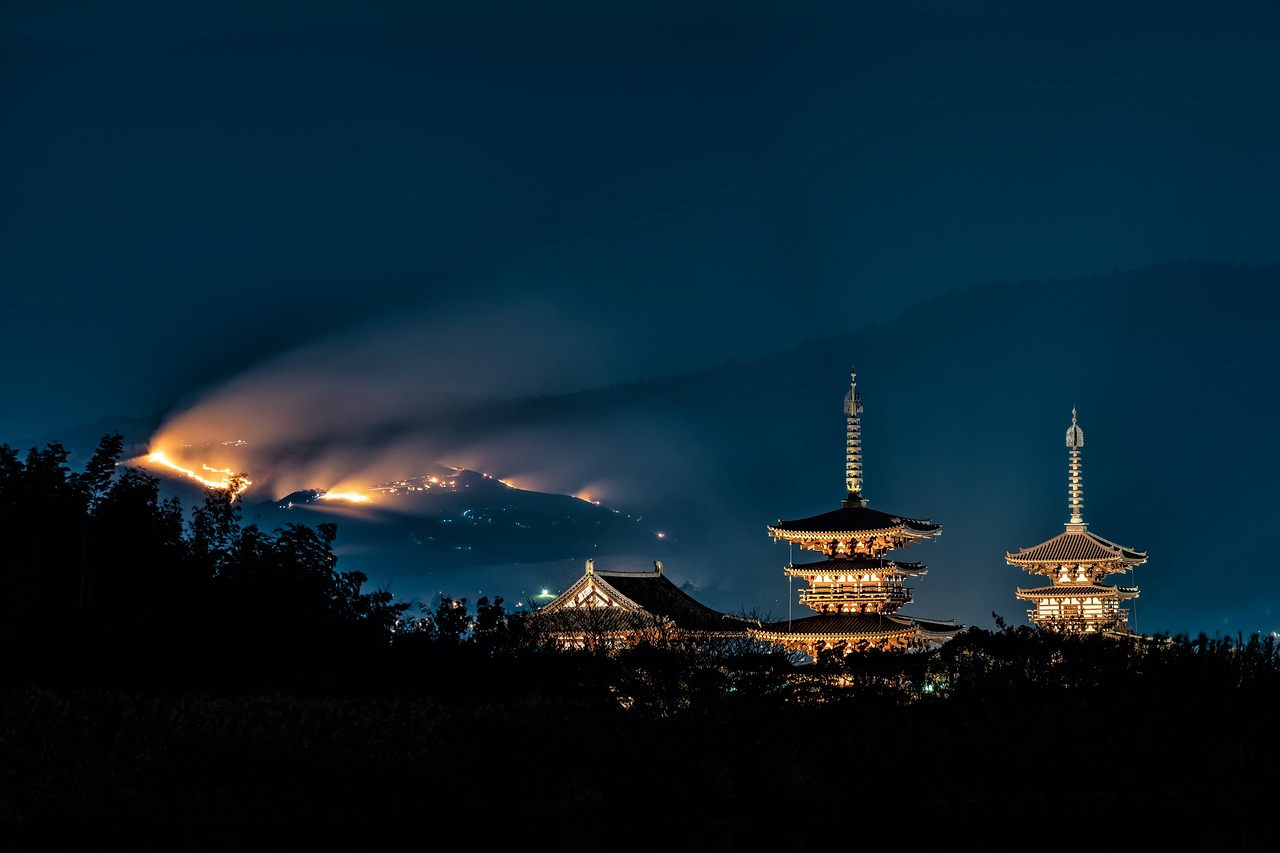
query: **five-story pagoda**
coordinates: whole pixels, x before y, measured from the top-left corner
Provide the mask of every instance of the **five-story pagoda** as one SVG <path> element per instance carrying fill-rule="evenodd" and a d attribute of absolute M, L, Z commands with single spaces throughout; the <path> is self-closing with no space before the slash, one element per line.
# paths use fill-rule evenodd
<path fill-rule="evenodd" d="M 846 418 L 846 497 L 838 509 L 812 517 L 779 522 L 766 528 L 771 536 L 822 554 L 825 559 L 786 566 L 786 575 L 806 581 L 798 602 L 815 611 L 815 615 L 767 624 L 751 631 L 752 637 L 818 658 L 818 653 L 829 650 L 843 654 L 866 649 L 914 649 L 939 644 L 963 630 L 952 621 L 919 619 L 899 614 L 899 609 L 912 602 L 911 588 L 905 585 L 906 578 L 926 575 L 925 565 L 891 558 L 888 553 L 940 535 L 941 526 L 931 520 L 893 515 L 870 508 L 864 494 L 860 426 L 862 399 L 856 387 L 856 373 L 851 372 L 851 384 L 844 403 Z"/>
<path fill-rule="evenodd" d="M 1083 491 L 1081 457 L 1084 438 L 1073 407 L 1071 424 L 1066 433 L 1069 462 L 1068 470 L 1069 518 L 1064 532 L 1041 544 L 1006 554 L 1006 561 L 1031 573 L 1051 577 L 1051 585 L 1034 588 L 1017 588 L 1016 596 L 1035 605 L 1028 613 L 1029 620 L 1037 627 L 1070 633 L 1116 632 L 1129 633 L 1128 612 L 1120 603 L 1138 596 L 1138 587 L 1119 587 L 1100 583 L 1105 576 L 1128 571 L 1147 560 L 1146 552 L 1121 546 L 1089 532 L 1083 518 Z"/>

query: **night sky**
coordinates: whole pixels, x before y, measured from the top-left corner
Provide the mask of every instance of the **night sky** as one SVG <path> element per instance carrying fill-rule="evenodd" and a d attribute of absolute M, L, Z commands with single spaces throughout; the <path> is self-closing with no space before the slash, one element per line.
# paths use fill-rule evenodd
<path fill-rule="evenodd" d="M 1099 3 L 932 2 L 824 4 L 680 2 L 419 3 L 7 2 L 0 11 L 0 274 L 6 307 L 0 320 L 0 442 L 18 443 L 105 417 L 219 411 L 257 435 L 314 427 L 334 432 L 448 407 L 451 394 L 494 397 L 565 392 L 688 372 L 778 352 L 835 329 L 889 322 L 926 298 L 996 282 L 1045 282 L 1174 262 L 1280 262 L 1280 8 L 1271 3 Z M 758 525 L 797 513 L 783 505 Z"/>

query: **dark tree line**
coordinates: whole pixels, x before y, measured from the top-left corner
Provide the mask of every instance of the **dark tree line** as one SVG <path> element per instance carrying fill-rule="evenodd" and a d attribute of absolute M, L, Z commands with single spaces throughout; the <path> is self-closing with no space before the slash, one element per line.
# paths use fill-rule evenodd
<path fill-rule="evenodd" d="M 641 640 L 622 650 L 599 643 L 575 654 L 550 643 L 527 613 L 508 613 L 501 598 L 470 603 L 444 597 L 433 606 L 395 601 L 389 591 L 365 589 L 366 575 L 339 570 L 334 548 L 337 526 L 289 524 L 271 531 L 243 522 L 233 488 L 207 490 L 201 504 L 186 510 L 176 498 L 162 499 L 157 478 L 119 463 L 124 440 L 115 432 L 104 437 L 81 471 L 71 470 L 68 451 L 55 442 L 21 456 L 7 444 L 0 448 L 0 675 L 10 686 L 30 685 L 229 692 L 355 692 L 404 696 L 515 696 L 540 691 L 574 692 L 590 683 L 598 695 L 642 713 L 664 715 L 700 704 L 752 700 L 803 703 L 816 696 L 825 704 L 872 700 L 901 704 L 1013 693 L 1026 697 L 1050 690 L 1210 692 L 1275 690 L 1280 666 L 1274 637 L 1071 637 L 1025 627 L 967 631 L 936 650 L 908 654 L 875 652 L 823 657 L 807 667 L 785 653 L 741 640 L 709 643 L 656 631 L 636 633 Z"/>
<path fill-rule="evenodd" d="M 337 570 L 333 546 L 337 527 L 290 525 L 270 531 L 242 522 L 233 489 L 207 491 L 203 503 L 187 513 L 176 498 L 162 499 L 157 478 L 119 463 L 123 442 L 117 433 L 105 436 L 81 472 L 69 469 L 67 449 L 54 442 L 23 457 L 7 445 L 0 447 L 0 672 L 7 683 L 69 687 L 118 687 L 142 690 L 307 690 L 333 687 L 361 671 L 366 656 L 386 644 L 403 609 L 387 591 L 364 591 L 365 575 Z"/>
<path fill-rule="evenodd" d="M 413 605 L 365 588 L 365 575 L 337 569 L 334 524 L 269 530 L 243 523 L 232 490 L 212 490 L 191 510 L 161 497 L 157 479 L 119 463 L 121 437 L 113 433 L 78 472 L 57 443 L 20 455 L 0 445 L 0 765 L 0 828 L 248 827 L 256 838 L 265 822 L 317 830 L 422 810 L 486 820 L 499 782 L 518 780 L 520 793 L 502 806 L 522 826 L 539 819 L 601 825 L 604 836 L 655 802 L 690 804 L 692 818 L 716 818 L 716 837 L 783 801 L 824 801 L 851 784 L 909 784 L 912 807 L 953 827 L 973 815 L 1033 815 L 1062 808 L 1167 820 L 1193 813 L 1207 817 L 1219 849 L 1234 849 L 1269 804 L 1280 746 L 1280 651 L 1273 636 L 1071 636 L 1025 627 L 971 628 L 937 649 L 909 653 L 873 650 L 807 662 L 743 639 L 687 637 L 654 627 L 625 646 L 599 641 L 571 650 L 549 641 L 529 615 L 508 613 L 501 598 Z"/>

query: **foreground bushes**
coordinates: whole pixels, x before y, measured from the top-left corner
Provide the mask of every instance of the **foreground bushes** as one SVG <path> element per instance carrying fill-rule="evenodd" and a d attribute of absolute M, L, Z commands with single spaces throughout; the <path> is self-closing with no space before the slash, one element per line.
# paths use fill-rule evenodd
<path fill-rule="evenodd" d="M 1022 628 L 993 633 L 972 629 L 939 650 L 921 654 L 877 654 L 804 666 L 760 649 L 713 650 L 650 646 L 604 654 L 542 650 L 510 656 L 455 643 L 452 654 L 424 644 L 421 670 L 383 695 L 226 695 L 14 688 L 0 693 L 0 821 L 12 830 L 31 835 L 199 832 L 226 844 L 228 832 L 318 838 L 344 832 L 381 840 L 441 821 L 516 831 L 549 824 L 608 829 L 622 823 L 657 832 L 673 815 L 743 843 L 746 825 L 792 838 L 794 805 L 835 798 L 831 808 L 854 814 L 849 788 L 862 790 L 860 801 L 902 801 L 924 826 L 988 826 L 992 838 L 1022 844 L 1026 816 L 1070 809 L 1099 812 L 1094 820 L 1173 820 L 1198 831 L 1212 816 L 1218 844 L 1244 842 L 1267 812 L 1280 745 L 1272 716 L 1280 691 L 1274 644 L 1265 639 L 1163 638 L 1139 643 L 1048 635 Z"/>
<path fill-rule="evenodd" d="M 331 846 L 341 834 L 362 847 L 466 836 L 485 848 L 551 832 L 558 847 L 647 849 L 666 844 L 729 847 L 785 846 L 818 833 L 824 838 L 918 835 L 954 840 L 968 827 L 983 844 L 1022 845 L 1068 815 L 1109 844 L 1127 827 L 1174 826 L 1181 844 L 1207 850 L 1245 850 L 1266 825 L 1280 750 L 1273 712 L 1280 704 L 1280 663 L 1274 637 L 1067 637 L 1031 629 L 967 630 L 940 648 L 911 654 L 870 651 L 808 663 L 743 640 L 704 645 L 659 633 L 629 648 L 570 652 L 545 641 L 528 617 L 506 614 L 501 601 L 442 601 L 413 613 L 384 592 L 363 592 L 364 576 L 337 571 L 332 526 L 265 531 L 241 524 L 229 492 L 211 492 L 186 523 L 180 506 L 159 500 L 154 479 L 118 467 L 119 437 L 107 437 L 83 474 L 70 473 L 61 447 L 18 456 L 0 445 L 0 828 L 26 845 L 198 844 L 217 850 L 264 841 Z"/>

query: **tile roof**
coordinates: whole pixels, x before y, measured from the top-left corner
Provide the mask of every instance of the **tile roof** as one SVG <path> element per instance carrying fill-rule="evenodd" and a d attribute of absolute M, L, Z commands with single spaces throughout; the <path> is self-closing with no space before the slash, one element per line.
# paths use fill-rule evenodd
<path fill-rule="evenodd" d="M 603 579 L 612 587 L 650 613 L 667 617 L 679 628 L 687 630 L 740 630 L 756 624 L 752 621 L 719 612 L 699 602 L 660 572 L 629 572 L 595 571 L 597 578 Z"/>
<path fill-rule="evenodd" d="M 539 630 L 552 634 L 587 634 L 595 636 L 618 634 L 627 634 L 654 629 L 666 629 L 672 627 L 666 618 L 642 611 L 635 611 L 617 607 L 601 607 L 579 606 L 550 611 L 543 609 L 535 612 L 531 618 Z"/>
<path fill-rule="evenodd" d="M 1011 564 L 1116 562 L 1128 565 L 1137 565 L 1146 561 L 1146 553 L 1123 547 L 1085 530 L 1068 530 L 1043 543 L 1015 552 L 1007 552 L 1006 561 Z"/>
<path fill-rule="evenodd" d="M 752 635 L 806 639 L 837 638 L 853 640 L 883 637 L 909 637 L 920 631 L 930 634 L 949 636 L 959 632 L 963 627 L 948 621 L 919 619 L 901 615 L 867 614 L 828 614 L 824 613 L 798 619 L 768 623 L 752 631 Z"/>
<path fill-rule="evenodd" d="M 882 558 L 835 558 L 791 565 L 788 569 L 795 574 L 820 573 L 824 574 L 859 573 L 883 571 L 887 569 L 910 575 L 924 573 L 927 567 L 921 562 L 908 562 Z"/>
<path fill-rule="evenodd" d="M 1016 595 L 1021 598 L 1070 597 L 1091 597 L 1127 599 L 1137 597 L 1139 589 L 1127 587 L 1118 587 L 1102 584 L 1078 584 L 1066 583 L 1034 588 L 1017 588 Z"/>
<path fill-rule="evenodd" d="M 813 533 L 821 534 L 860 533 L 870 533 L 904 530 L 919 535 L 938 535 L 942 526 L 927 519 L 919 519 L 893 515 L 866 507 L 842 507 L 833 511 L 802 519 L 780 521 L 768 528 L 773 535 Z"/>
<path fill-rule="evenodd" d="M 959 625 L 952 620 L 945 620 L 925 619 L 917 617 L 911 617 L 919 630 L 932 635 L 943 636 L 953 636 L 963 630 L 964 626 Z"/>
<path fill-rule="evenodd" d="M 660 571 L 644 572 L 626 572 L 593 570 L 582 576 L 554 601 L 535 613 L 535 618 L 549 630 L 573 630 L 586 621 L 598 629 L 624 631 L 669 624 L 681 630 L 720 633 L 744 633 L 746 629 L 758 625 L 756 621 L 721 613 L 699 602 L 675 584 Z M 568 606 L 568 602 L 583 588 L 593 583 L 616 603 L 611 607 Z"/>

